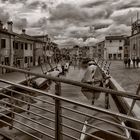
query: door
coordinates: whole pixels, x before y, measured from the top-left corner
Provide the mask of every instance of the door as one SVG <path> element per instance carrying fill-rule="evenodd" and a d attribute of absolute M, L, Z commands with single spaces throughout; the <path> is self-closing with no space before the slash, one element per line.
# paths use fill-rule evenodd
<path fill-rule="evenodd" d="M 116 54 L 113 54 L 113 59 L 116 60 Z"/>

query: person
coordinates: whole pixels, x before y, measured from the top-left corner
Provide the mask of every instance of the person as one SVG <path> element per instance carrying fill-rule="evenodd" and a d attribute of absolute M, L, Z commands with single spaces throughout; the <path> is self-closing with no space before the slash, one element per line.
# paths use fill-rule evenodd
<path fill-rule="evenodd" d="M 138 56 L 136 59 L 136 62 L 137 67 L 138 69 L 139 65 L 140 60 Z"/>
<path fill-rule="evenodd" d="M 64 59 L 63 58 L 61 64 L 62 72 L 63 76 L 65 73 L 64 67 L 65 63 Z"/>
<path fill-rule="evenodd" d="M 124 58 L 125 69 L 127 67 L 128 59 L 126 58 Z"/>
<path fill-rule="evenodd" d="M 96 66 L 95 62 L 91 61 L 89 61 L 87 67 L 87 69 L 81 81 L 81 82 L 96 86 L 101 86 L 101 82 L 102 76 L 98 69 L 97 64 Z M 95 91 L 86 89 L 87 88 L 82 88 L 81 90 L 82 92 L 91 103 L 93 105 L 96 99 L 97 100 L 100 96 L 100 92 Z"/>
<path fill-rule="evenodd" d="M 133 68 L 135 68 L 135 64 L 136 60 L 135 57 L 132 59 L 133 63 Z"/>
<path fill-rule="evenodd" d="M 130 69 L 131 60 L 129 56 L 128 62 L 128 66 Z"/>

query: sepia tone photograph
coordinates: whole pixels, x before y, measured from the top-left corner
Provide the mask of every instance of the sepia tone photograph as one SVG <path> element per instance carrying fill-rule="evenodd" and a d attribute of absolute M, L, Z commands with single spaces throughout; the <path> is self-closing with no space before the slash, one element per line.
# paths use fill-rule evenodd
<path fill-rule="evenodd" d="M 0 140 L 140 140 L 140 0 L 0 0 Z"/>

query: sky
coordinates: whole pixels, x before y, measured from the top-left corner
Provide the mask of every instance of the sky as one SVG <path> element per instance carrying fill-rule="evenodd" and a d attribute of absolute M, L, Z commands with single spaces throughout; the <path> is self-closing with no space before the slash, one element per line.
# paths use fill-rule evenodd
<path fill-rule="evenodd" d="M 48 34 L 52 39 L 55 42 L 61 47 L 70 47 L 76 45 L 84 46 L 85 45 L 93 45 L 98 42 L 103 40 L 107 35 L 131 35 L 131 21 L 135 21 L 137 18 L 137 12 L 140 18 L 140 0 L 0 0 L 0 20 L 6 25 L 6 21 L 13 21 L 13 27 L 15 32 L 21 33 L 21 29 L 25 28 L 28 35 L 35 35 Z"/>

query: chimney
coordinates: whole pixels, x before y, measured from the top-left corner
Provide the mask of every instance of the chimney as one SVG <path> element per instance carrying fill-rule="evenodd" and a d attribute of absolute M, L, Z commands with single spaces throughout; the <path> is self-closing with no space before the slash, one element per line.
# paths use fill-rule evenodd
<path fill-rule="evenodd" d="M 1 20 L 0 23 L 0 29 L 3 29 L 3 24 Z"/>
<path fill-rule="evenodd" d="M 25 34 L 26 32 L 26 30 L 24 29 L 22 29 L 22 34 Z"/>
<path fill-rule="evenodd" d="M 9 21 L 7 22 L 8 26 L 8 32 L 12 32 L 13 30 L 13 26 L 12 28 L 13 22 L 11 21 Z"/>

